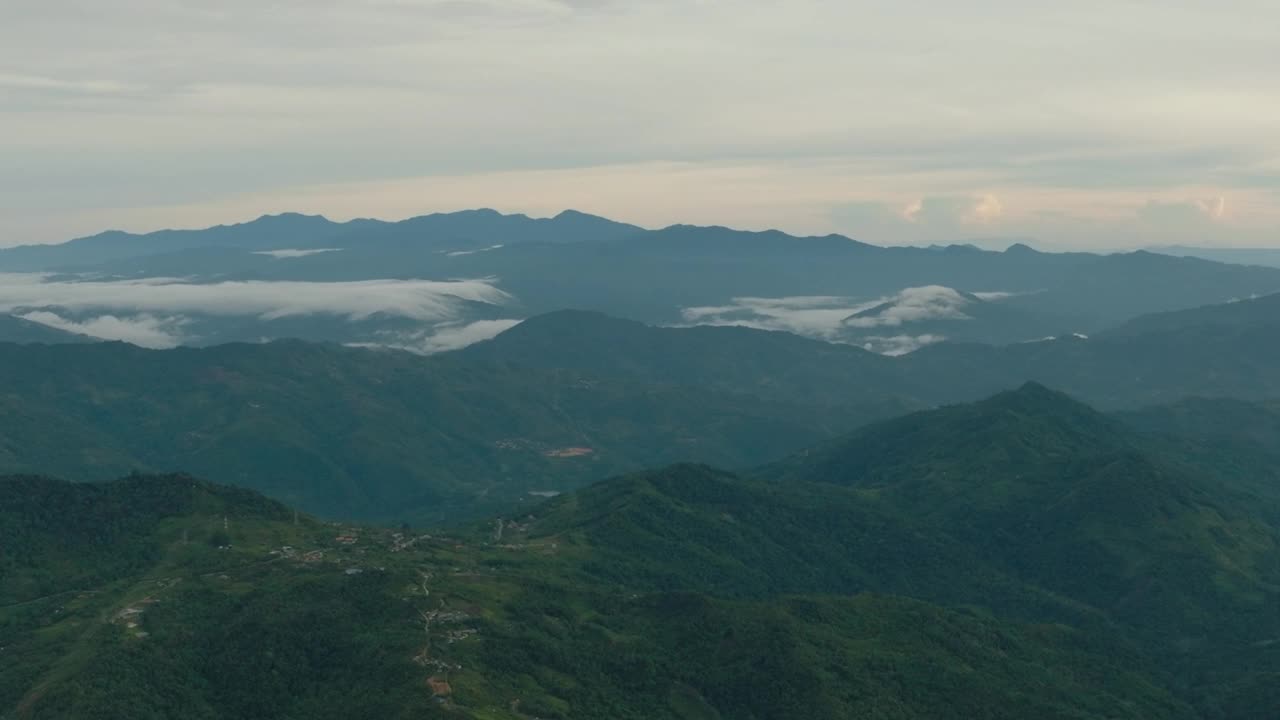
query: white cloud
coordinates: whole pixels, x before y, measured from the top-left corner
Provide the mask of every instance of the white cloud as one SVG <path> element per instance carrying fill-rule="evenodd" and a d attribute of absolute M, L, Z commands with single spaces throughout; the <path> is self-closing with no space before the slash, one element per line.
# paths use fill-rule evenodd
<path fill-rule="evenodd" d="M 945 337 L 935 334 L 868 335 L 866 331 L 874 331 L 879 328 L 897 328 L 924 321 L 945 320 L 961 322 L 973 319 L 963 310 L 976 301 L 959 291 L 943 286 L 924 286 L 904 289 L 891 295 L 868 301 L 836 296 L 805 296 L 774 298 L 750 297 L 733 298 L 728 305 L 691 307 L 682 309 L 682 317 L 689 325 L 727 325 L 788 332 L 832 342 L 851 342 L 884 354 L 905 354 L 925 345 L 943 341 Z M 1009 297 L 1012 293 L 984 292 L 978 297 L 993 300 Z M 874 310 L 872 314 L 854 317 Z"/>
<path fill-rule="evenodd" d="M 491 251 L 499 249 L 505 246 L 501 244 L 497 244 L 491 246 L 474 250 L 467 250 L 451 251 L 445 252 L 446 256 L 451 257 L 457 257 L 471 255 L 478 253 Z"/>
<path fill-rule="evenodd" d="M 254 281 L 196 284 L 172 278 L 152 278 L 137 280 L 68 282 L 49 280 L 48 276 L 36 274 L 0 274 L 0 311 L 58 308 L 74 311 L 99 310 L 165 314 L 201 313 L 224 316 L 256 316 L 266 319 L 318 314 L 360 319 L 379 313 L 425 321 L 455 320 L 466 301 L 500 306 L 511 298 L 489 279 L 448 281 L 406 280 L 376 280 L 345 282 L 276 282 Z"/>
<path fill-rule="evenodd" d="M 969 223 L 986 224 L 999 220 L 1004 213 L 1004 208 L 1002 203 L 995 195 L 985 194 L 978 199 L 964 220 Z"/>
<path fill-rule="evenodd" d="M 733 298 L 730 305 L 720 306 L 688 307 L 682 310 L 683 319 L 691 324 L 743 326 L 759 329 L 782 331 L 824 339 L 834 339 L 840 332 L 844 319 L 878 303 L 859 303 L 849 298 L 828 296 L 797 296 L 777 298 L 747 297 Z"/>
<path fill-rule="evenodd" d="M 55 313 L 46 311 L 32 311 L 19 316 L 25 319 L 55 328 L 104 340 L 118 340 L 149 348 L 171 348 L 180 345 L 183 339 L 181 328 L 187 321 L 179 317 L 158 317 L 147 313 L 128 317 L 112 315 L 103 315 L 80 321 L 65 318 Z"/>
<path fill-rule="evenodd" d="M 423 339 L 417 347 L 426 354 L 430 354 L 460 349 L 478 342 L 491 339 L 519 324 L 521 320 L 503 319 L 501 320 L 482 320 L 460 325 L 456 324 L 438 326 L 432 334 Z"/>
<path fill-rule="evenodd" d="M 418 333 L 401 333 L 380 341 L 372 342 L 350 343 L 351 346 L 364 347 L 377 347 L 404 350 L 427 355 L 462 349 L 475 343 L 491 339 L 517 325 L 523 321 L 512 319 L 484 320 L 467 323 L 443 323 Z"/>
<path fill-rule="evenodd" d="M 901 356 L 915 351 L 925 346 L 945 341 L 945 336 L 930 334 L 925 334 L 916 336 L 905 335 L 887 336 L 877 336 L 864 338 L 863 347 L 868 350 L 890 356 Z"/>
<path fill-rule="evenodd" d="M 313 249 L 285 249 L 258 251 L 254 251 L 253 254 L 268 256 L 277 259 L 284 259 L 299 258 L 319 254 L 342 251 L 342 248 L 317 248 Z"/>
<path fill-rule="evenodd" d="M 962 309 L 973 302 L 958 291 L 937 285 L 907 288 L 894 295 L 883 299 L 878 305 L 884 305 L 883 309 L 873 315 L 849 318 L 843 322 L 846 327 L 869 328 L 887 326 L 893 327 L 924 320 L 966 320 L 971 319 Z"/>

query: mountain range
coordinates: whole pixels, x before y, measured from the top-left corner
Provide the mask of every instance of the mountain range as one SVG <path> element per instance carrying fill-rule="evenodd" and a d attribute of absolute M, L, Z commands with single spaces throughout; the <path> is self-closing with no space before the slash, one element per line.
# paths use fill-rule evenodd
<path fill-rule="evenodd" d="M 1280 269 L 1153 253 L 1041 253 L 1021 243 L 999 253 L 962 245 L 885 249 L 851 239 L 687 226 L 651 230 L 571 211 L 544 220 L 481 209 L 391 222 L 285 215 L 203 230 L 108 234 L 0 254 L 0 718 L 354 718 L 761 720 L 859 717 L 877 720 L 1273 720 L 1280 708 Z"/>
<path fill-rule="evenodd" d="M 0 361 L 0 471 L 45 472 L 76 480 L 101 480 L 130 471 L 183 471 L 255 489 L 322 515 L 436 522 L 494 512 L 613 475 L 671 462 L 700 462 L 738 469 L 764 464 L 872 421 L 942 404 L 970 401 L 1026 381 L 1043 382 L 1105 409 L 1129 411 L 1201 397 L 1248 401 L 1280 395 L 1280 359 L 1272 297 L 1142 319 L 1104 335 L 1003 346 L 940 344 L 898 358 L 778 332 L 736 327 L 660 328 L 588 312 L 566 311 L 540 316 L 462 351 L 426 358 L 410 353 L 289 341 L 156 351 L 118 343 L 4 346 Z M 1168 411 L 1185 417 L 1191 410 L 1184 404 Z M 1273 413 L 1266 405 L 1248 405 L 1254 413 Z"/>
<path fill-rule="evenodd" d="M 109 232 L 56 245 L 0 249 L 0 271 L 8 273 L 0 310 L 77 333 L 159 347 L 292 338 L 400 347 L 430 353 L 489 336 L 516 321 L 563 308 L 591 310 L 654 324 L 729 324 L 788 331 L 898 355 L 940 341 L 1007 343 L 1078 333 L 1091 335 L 1144 314 L 1179 310 L 1280 292 L 1280 269 L 1229 264 L 1141 251 L 1109 255 L 1039 252 L 1021 243 L 997 253 L 965 245 L 923 248 L 879 247 L 841 236 L 807 237 L 679 225 L 653 231 L 569 210 L 549 219 L 474 210 L 423 216 L 397 222 L 364 220 L 336 223 L 321 217 L 287 214 L 202 230 L 168 230 L 143 235 Z"/>
<path fill-rule="evenodd" d="M 1178 257 L 1195 257 L 1213 261 L 1244 265 L 1250 265 L 1272 267 L 1280 267 L 1280 250 L 1272 248 L 1217 248 L 1176 246 L 1150 247 L 1150 251 Z"/>

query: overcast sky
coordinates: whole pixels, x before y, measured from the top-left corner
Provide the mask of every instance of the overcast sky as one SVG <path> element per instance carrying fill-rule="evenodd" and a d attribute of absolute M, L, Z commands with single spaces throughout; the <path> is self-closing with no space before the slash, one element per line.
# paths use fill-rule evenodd
<path fill-rule="evenodd" d="M 392 218 L 482 206 L 546 216 L 570 207 L 648 226 L 685 222 L 817 233 L 836 231 L 881 244 L 1027 238 L 1041 247 L 1121 248 L 1153 244 L 1280 245 L 1280 42 L 1280 5 L 1271 0 L 1074 0 L 1068 4 L 1021 0 L 645 0 L 2 0 L 0 11 L 0 245 L 58 241 L 108 228 L 197 227 L 283 211 Z"/>

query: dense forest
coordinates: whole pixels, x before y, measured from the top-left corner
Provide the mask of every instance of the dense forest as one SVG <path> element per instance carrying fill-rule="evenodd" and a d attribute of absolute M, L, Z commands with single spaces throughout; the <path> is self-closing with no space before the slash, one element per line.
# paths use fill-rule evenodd
<path fill-rule="evenodd" d="M 1215 471 L 1198 450 L 1168 451 L 1187 420 L 1137 423 L 1103 414 L 1042 386 L 1032 385 L 974 404 L 949 407 L 879 423 L 745 476 L 689 463 L 616 478 L 511 515 L 446 532 L 326 523 L 250 493 L 180 476 L 134 476 L 100 486 L 18 476 L 0 480 L 0 706 L 16 717 L 343 717 L 370 713 L 398 717 L 553 718 L 1132 718 L 1259 720 L 1275 715 L 1280 659 L 1280 539 L 1275 496 L 1259 495 L 1238 469 Z"/>

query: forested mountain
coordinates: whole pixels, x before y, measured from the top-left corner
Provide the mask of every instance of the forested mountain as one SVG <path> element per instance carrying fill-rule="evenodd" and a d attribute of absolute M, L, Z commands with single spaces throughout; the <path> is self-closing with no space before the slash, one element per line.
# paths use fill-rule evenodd
<path fill-rule="evenodd" d="M 1280 336 L 1274 330 L 1280 316 L 1280 294 L 1249 300 L 1139 318 L 1119 328 L 1091 337 L 1072 336 L 1000 346 L 953 343 L 933 345 L 899 358 L 888 358 L 854 348 L 746 328 L 655 328 L 589 313 L 555 313 L 532 319 L 494 338 L 461 351 L 463 357 L 524 367 L 565 368 L 660 379 L 697 385 L 840 402 L 873 401 L 885 393 L 922 405 L 969 401 L 1033 380 L 1106 408 L 1133 408 L 1197 397 L 1280 398 Z"/>
<path fill-rule="evenodd" d="M 568 368 L 672 380 L 677 382 L 839 402 L 875 400 L 882 392 L 926 405 L 969 401 L 1033 379 L 1104 407 L 1134 407 L 1177 401 L 1189 396 L 1280 397 L 1280 335 L 1273 331 L 1280 315 L 1280 294 L 1255 299 L 1139 318 L 1117 329 L 1090 337 L 1071 336 L 1003 346 L 943 342 L 901 357 L 883 357 L 853 348 L 745 328 L 655 328 L 593 314 L 556 313 L 534 318 L 489 341 L 466 348 L 461 356 L 535 368 Z"/>
<path fill-rule="evenodd" d="M 1256 508 L 1260 497 L 1209 466 L 1195 467 L 1114 420 L 1040 385 L 1031 384 L 973 405 L 955 406 L 875 424 L 829 446 L 783 464 L 772 472 L 782 479 L 835 483 L 873 492 L 879 501 L 923 523 L 940 528 L 999 567 L 1057 593 L 1078 599 L 1173 643 L 1233 638 L 1242 647 L 1280 632 L 1280 616 L 1272 612 L 1280 597 L 1280 534 Z"/>
<path fill-rule="evenodd" d="M 1013 378 L 1038 381 L 1109 408 L 1174 402 L 1190 396 L 1229 397 L 1247 399 L 1280 397 L 1280 382 L 1275 369 L 1280 366 L 1280 337 L 1275 330 L 1280 294 L 1140 318 L 1118 328 L 1087 338 L 1073 337 L 998 347 L 952 344 L 933 345 L 903 359 L 918 377 L 961 378 L 955 386 L 968 390 L 956 399 L 965 400 L 997 390 Z"/>
<path fill-rule="evenodd" d="M 1224 398 L 1190 398 L 1170 405 L 1151 407 L 1122 413 L 1117 416 L 1128 425 L 1138 429 L 1163 442 L 1167 452 L 1194 466 L 1211 470 L 1252 493 L 1280 501 L 1280 405 L 1275 401 L 1256 403 Z"/>
<path fill-rule="evenodd" d="M 488 341 L 473 345 L 457 353 L 465 361 L 540 369 L 565 368 L 606 376 L 625 377 L 812 403 L 879 407 L 892 400 L 904 386 L 895 360 L 853 346 L 808 339 L 788 333 L 739 327 L 663 328 L 584 311 L 559 311 L 530 319 Z"/>
<path fill-rule="evenodd" d="M 389 589 L 390 577 L 376 573 L 351 578 L 328 562 L 325 572 L 314 572 L 291 549 L 333 545 L 334 530 L 253 493 L 208 484 L 186 476 L 138 477 L 102 486 L 64 483 L 37 477 L 0 478 L 0 716 L 8 718 L 351 717 L 373 710 L 391 717 L 421 716 L 433 708 L 411 658 L 422 634 L 407 624 L 414 612 Z"/>
<path fill-rule="evenodd" d="M 370 709 L 391 717 L 556 718 L 1105 718 L 1255 720 L 1278 710 L 1280 533 L 1268 500 L 1231 480 L 1163 455 L 1162 438 L 1031 384 L 975 404 L 950 407 L 879 423 L 746 477 L 698 465 L 682 465 L 606 481 L 513 516 L 445 534 L 322 524 L 251 494 L 181 477 L 135 477 L 103 487 L 29 478 L 0 479 L 0 709 L 24 718 L 102 716 L 347 716 Z"/>
<path fill-rule="evenodd" d="M 116 342 L 79 346 L 7 346 L 0 357 L 0 466 L 10 472 L 48 472 L 74 480 L 100 480 L 133 470 L 185 470 L 250 488 L 328 516 L 444 521 L 536 501 L 536 495 L 566 490 L 606 476 L 664 462 L 693 460 L 739 467 L 766 462 L 876 417 L 897 413 L 893 404 L 821 406 L 675 383 L 602 376 L 571 370 L 519 369 L 472 363 L 446 356 L 429 359 L 406 353 L 285 342 L 152 352 Z"/>

